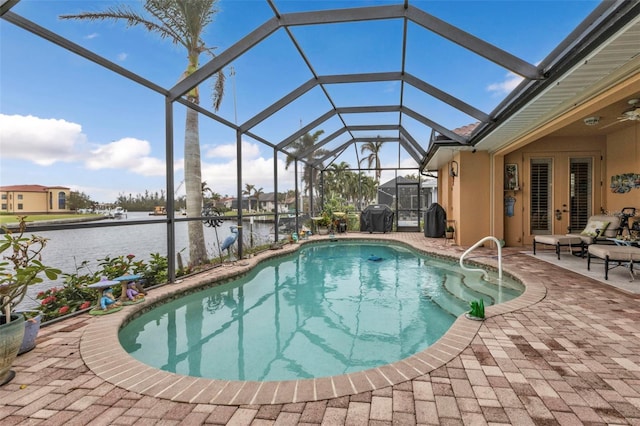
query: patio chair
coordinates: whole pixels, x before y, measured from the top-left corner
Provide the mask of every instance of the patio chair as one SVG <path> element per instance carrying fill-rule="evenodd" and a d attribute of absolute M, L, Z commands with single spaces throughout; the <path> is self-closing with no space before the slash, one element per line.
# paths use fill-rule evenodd
<path fill-rule="evenodd" d="M 598 245 L 595 244 L 588 247 L 587 262 L 587 269 L 590 270 L 591 260 L 593 258 L 598 258 L 604 260 L 605 280 L 608 280 L 608 271 L 619 266 L 623 266 L 628 268 L 633 281 L 634 277 L 634 263 L 640 263 L 640 248 L 629 246 L 620 246 L 616 245 L 612 246 Z"/>
<path fill-rule="evenodd" d="M 621 217 L 618 215 L 609 215 L 599 214 L 590 217 L 586 226 L 580 233 L 573 233 L 569 230 L 568 236 L 579 236 L 587 247 L 592 244 L 616 244 L 613 242 L 608 240 L 608 238 L 613 238 L 619 235 L 621 230 Z"/>
<path fill-rule="evenodd" d="M 616 244 L 606 239 L 615 237 L 619 234 L 621 221 L 621 217 L 614 215 L 594 215 L 590 217 L 586 226 L 581 232 L 571 233 L 571 231 L 566 234 L 540 235 L 534 236 L 533 243 L 533 254 L 536 255 L 536 246 L 539 244 L 554 246 L 559 260 L 562 247 L 569 247 L 569 251 L 574 254 L 584 257 L 587 247 L 593 244 Z M 574 251 L 574 247 L 580 249 Z"/>

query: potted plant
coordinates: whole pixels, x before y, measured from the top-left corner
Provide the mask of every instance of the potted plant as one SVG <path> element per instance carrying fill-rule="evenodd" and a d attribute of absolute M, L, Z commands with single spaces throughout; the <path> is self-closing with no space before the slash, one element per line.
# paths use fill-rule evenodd
<path fill-rule="evenodd" d="M 445 237 L 448 239 L 452 239 L 455 231 L 455 228 L 452 226 L 447 226 L 445 230 Z"/>
<path fill-rule="evenodd" d="M 328 234 L 329 232 L 329 227 L 331 224 L 331 218 L 330 214 L 326 211 L 323 211 L 321 217 L 316 223 L 318 228 L 317 231 L 318 234 Z"/>
<path fill-rule="evenodd" d="M 5 233 L 0 241 L 0 375 L 0 385 L 7 383 L 16 375 L 10 368 L 23 342 L 25 327 L 25 315 L 14 310 L 26 295 L 29 286 L 39 283 L 43 281 L 42 274 L 46 275 L 48 279 L 55 280 L 61 271 L 44 265 L 40 261 L 42 251 L 46 245 L 46 239 L 33 235 L 29 237 L 23 236 L 26 228 L 25 215 L 19 218 L 19 231 L 15 233 L 3 226 Z"/>

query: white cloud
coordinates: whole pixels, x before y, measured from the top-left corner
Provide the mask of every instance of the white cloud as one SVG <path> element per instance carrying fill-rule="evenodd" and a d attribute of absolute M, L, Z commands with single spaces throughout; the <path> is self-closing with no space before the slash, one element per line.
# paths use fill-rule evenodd
<path fill-rule="evenodd" d="M 49 166 L 59 162 L 68 162 L 77 160 L 80 147 L 86 143 L 86 136 L 82 132 L 81 126 L 75 123 L 71 123 L 61 119 L 45 119 L 32 116 L 8 115 L 0 114 L 0 139 L 3 157 L 31 161 L 42 166 Z"/>
<path fill-rule="evenodd" d="M 93 39 L 99 37 L 99 34 L 97 33 L 94 33 L 90 34 L 84 37 L 87 39 Z"/>
<path fill-rule="evenodd" d="M 215 158 L 232 159 L 236 159 L 237 150 L 235 143 L 219 145 L 205 148 L 204 158 L 208 158 L 215 159 Z M 244 159 L 251 159 L 259 157 L 260 151 L 258 144 L 242 141 L 242 155 Z"/>
<path fill-rule="evenodd" d="M 487 88 L 488 91 L 496 94 L 497 95 L 505 95 L 512 92 L 524 78 L 514 73 L 509 73 L 505 76 L 505 80 L 501 82 L 490 84 Z"/>
<path fill-rule="evenodd" d="M 99 147 L 91 151 L 91 157 L 87 158 L 86 165 L 90 170 L 107 169 L 125 169 L 137 174 L 145 176 L 165 176 L 165 162 L 159 159 L 148 156 L 151 152 L 151 146 L 148 141 L 131 138 L 125 138 Z"/>
<path fill-rule="evenodd" d="M 95 144 L 90 145 L 87 141 L 87 137 L 82 131 L 81 125 L 60 119 L 45 119 L 33 116 L 7 115 L 0 114 L 0 145 L 3 159 L 16 159 L 30 161 L 40 166 L 51 166 L 60 162 L 70 163 L 75 162 L 80 163 L 91 170 L 106 169 L 124 169 L 143 176 L 165 176 L 165 161 L 151 156 L 151 146 L 148 141 L 131 138 L 126 138 L 103 145 Z M 182 161 L 175 161 L 175 169 L 182 169 Z"/>
<path fill-rule="evenodd" d="M 127 59 L 128 55 L 129 54 L 122 52 L 124 53 L 119 53 L 117 56 L 117 60 L 121 62 L 125 61 Z"/>

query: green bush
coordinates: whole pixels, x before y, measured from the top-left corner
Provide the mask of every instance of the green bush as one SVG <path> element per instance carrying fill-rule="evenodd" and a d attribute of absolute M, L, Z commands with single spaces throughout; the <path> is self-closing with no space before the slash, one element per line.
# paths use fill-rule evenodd
<path fill-rule="evenodd" d="M 43 314 L 43 321 L 48 321 L 61 316 L 70 314 L 77 311 L 86 309 L 97 303 L 100 291 L 96 289 L 89 288 L 88 285 L 98 282 L 103 278 L 113 279 L 123 275 L 134 274 L 142 275 L 141 283 L 146 287 L 167 282 L 167 258 L 157 253 L 152 253 L 149 265 L 142 261 L 135 261 L 135 255 L 131 254 L 112 258 L 108 256 L 98 260 L 99 268 L 95 273 L 90 271 L 87 261 L 83 261 L 73 274 L 63 273 L 64 281 L 62 287 L 55 287 L 39 293 L 36 298 L 41 301 L 37 310 Z M 113 290 L 116 295 L 121 295 L 121 285 L 114 285 Z"/>

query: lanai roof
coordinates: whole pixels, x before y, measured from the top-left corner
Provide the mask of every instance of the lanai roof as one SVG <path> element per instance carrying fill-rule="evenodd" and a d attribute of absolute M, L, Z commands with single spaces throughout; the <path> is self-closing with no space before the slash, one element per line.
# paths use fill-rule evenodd
<path fill-rule="evenodd" d="M 238 41 L 216 52 L 215 58 L 203 64 L 197 72 L 176 84 L 161 84 L 127 69 L 84 47 L 81 40 L 60 36 L 10 10 L 18 1 L 7 1 L 0 8 L 3 19 L 80 55 L 178 103 L 198 109 L 202 114 L 246 137 L 288 154 L 291 143 L 307 132 L 324 131 L 315 147 L 330 151 L 321 161 L 326 165 L 350 155 L 360 161 L 359 144 L 372 141 L 393 142 L 397 148 L 397 169 L 407 164 L 434 170 L 444 161 L 439 148 L 496 150 L 553 116 L 589 99 L 605 86 L 638 69 L 638 41 L 640 37 L 640 3 L 636 1 L 607 1 L 601 3 L 539 62 L 533 57 L 523 58 L 429 12 L 429 2 L 392 0 L 375 6 L 326 8 L 353 3 L 290 2 L 267 0 L 257 6 L 266 12 L 253 20 L 238 21 Z M 213 74 L 230 67 L 246 70 L 247 62 L 279 72 L 291 72 L 290 86 L 273 89 L 267 78 L 261 87 L 246 88 L 246 92 L 265 91 L 273 95 L 269 103 L 248 109 L 248 115 L 235 117 L 236 99 L 216 113 L 202 102 L 200 106 L 190 105 L 183 97 L 191 88 L 208 83 Z M 485 90 L 475 78 L 475 70 L 496 66 L 504 72 L 519 75 L 523 81 L 506 97 L 474 105 L 467 101 L 466 91 Z M 432 81 L 428 69 L 416 67 L 416 57 L 433 54 L 432 67 L 451 67 L 452 81 Z M 389 50 L 389 59 L 382 64 L 368 63 L 367 50 L 372 47 Z M 352 43 L 331 34 L 347 26 L 359 36 Z M 344 73 L 340 61 L 361 62 L 358 72 Z M 277 57 L 263 58 L 265 46 L 284 46 Z M 515 43 L 535 43 L 534 39 L 522 39 Z M 454 78 L 462 74 L 467 75 L 469 82 Z M 387 93 L 379 89 L 385 86 L 392 88 Z"/>

